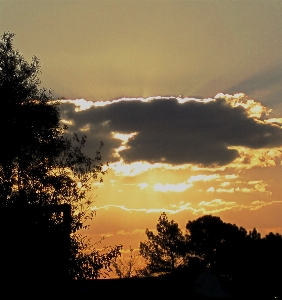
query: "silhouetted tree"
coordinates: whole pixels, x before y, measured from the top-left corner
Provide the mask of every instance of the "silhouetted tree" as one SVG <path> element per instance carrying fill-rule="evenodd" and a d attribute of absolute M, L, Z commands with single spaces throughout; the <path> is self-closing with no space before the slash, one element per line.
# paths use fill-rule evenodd
<path fill-rule="evenodd" d="M 98 248 L 100 249 L 95 248 L 96 244 L 101 243 L 103 239 L 95 244 L 95 245 L 91 244 L 89 239 L 87 240 L 85 236 L 81 235 L 77 235 L 73 242 L 74 243 L 73 247 L 78 249 L 78 251 L 73 251 L 72 254 L 73 256 L 71 268 L 70 267 L 71 278 L 78 280 L 89 280 L 96 279 L 101 277 L 105 278 L 110 276 L 111 265 L 114 265 L 116 258 L 121 255 L 121 251 L 122 247 L 121 245 L 105 247 Z"/>
<path fill-rule="evenodd" d="M 7 208 L 24 211 L 25 208 L 64 204 L 71 204 L 72 209 L 70 229 L 71 235 L 71 274 L 73 278 L 82 278 L 88 271 L 92 274 L 85 276 L 89 278 L 98 278 L 101 267 L 108 265 L 119 253 L 120 246 L 112 247 L 102 258 L 93 249 L 87 253 L 85 249 L 86 245 L 77 234 L 78 229 L 83 228 L 85 221 L 93 216 L 93 212 L 89 211 L 92 200 L 87 194 L 91 188 L 93 181 L 98 180 L 102 181 L 102 177 L 105 173 L 101 160 L 100 146 L 93 159 L 87 156 L 82 152 L 86 141 L 85 135 L 80 138 L 76 135 L 71 139 L 66 137 L 67 128 L 60 125 L 59 103 L 53 100 L 51 91 L 41 88 L 39 79 L 40 69 L 39 59 L 34 56 L 29 64 L 13 46 L 13 40 L 14 34 L 7 32 L 2 35 L 0 43 L 0 94 L 1 100 L 0 121 L 1 131 L 0 182 L 0 208 Z M 61 213 L 45 214 L 48 226 L 60 228 L 63 218 Z"/>
<path fill-rule="evenodd" d="M 168 273 L 175 271 L 180 265 L 182 265 L 185 259 L 185 252 L 183 252 L 185 243 L 185 239 L 183 234 L 177 223 L 173 221 L 169 221 L 165 213 L 162 213 L 160 217 L 156 226 L 157 234 L 155 234 L 147 228 L 146 231 L 146 235 L 149 241 L 141 242 L 140 245 L 140 255 L 145 258 L 147 265 L 144 271 L 147 275 L 152 274 L 156 275 Z"/>
<path fill-rule="evenodd" d="M 186 236 L 189 254 L 199 257 L 204 265 L 206 267 L 216 272 L 220 269 L 221 273 L 224 268 L 228 268 L 230 272 L 231 264 L 237 265 L 236 257 L 241 251 L 243 241 L 246 239 L 247 231 L 241 227 L 239 228 L 235 225 L 223 222 L 219 217 L 208 215 L 206 215 L 193 221 L 189 221 L 186 226 L 187 232 Z"/>
<path fill-rule="evenodd" d="M 203 216 L 195 220 L 188 222 L 186 226 L 186 234 L 184 239 L 178 224 L 173 221 L 169 222 L 165 214 L 162 214 L 157 225 L 157 235 L 147 229 L 146 233 L 149 241 L 140 244 L 140 253 L 146 260 L 147 266 L 143 271 L 143 276 L 152 276 L 153 273 L 158 275 L 163 273 L 170 274 L 170 279 L 174 278 L 180 281 L 183 276 L 191 281 L 195 280 L 196 276 L 201 273 L 207 271 L 215 274 L 220 281 L 222 288 L 231 294 L 239 297 L 243 296 L 250 297 L 275 297 L 282 296 L 281 286 L 282 278 L 281 272 L 282 266 L 282 236 L 279 234 L 270 233 L 263 238 L 255 228 L 248 233 L 245 228 L 232 224 L 223 222 L 219 217 L 208 215 Z M 177 267 L 181 264 L 181 268 Z"/>
<path fill-rule="evenodd" d="M 243 227 L 238 228 L 235 224 L 225 223 L 217 216 L 206 215 L 193 221 L 189 221 L 186 226 L 187 232 L 187 250 L 190 254 L 198 256 L 206 269 L 216 274 L 229 289 L 231 293 L 239 295 L 255 295 L 268 297 L 278 295 L 278 291 L 282 278 L 280 271 L 282 267 L 281 250 L 282 252 L 282 235 L 270 233 L 263 240 L 255 228 L 248 233 Z"/>
<path fill-rule="evenodd" d="M 261 241 L 261 245 L 259 253 L 259 275 L 260 283 L 264 286 L 270 291 L 272 291 L 274 296 L 278 297 L 282 297 L 282 288 L 281 290 L 282 274 L 281 272 L 282 268 L 282 235 L 277 233 L 271 232 L 265 236 Z M 264 273 L 267 276 L 263 276 Z"/>
<path fill-rule="evenodd" d="M 129 251 L 130 253 L 128 257 L 121 257 L 116 260 L 116 261 L 112 263 L 112 271 L 120 278 L 127 278 L 138 277 L 139 273 L 139 269 L 136 267 L 139 257 L 139 255 L 133 255 L 134 249 L 130 247 Z"/>

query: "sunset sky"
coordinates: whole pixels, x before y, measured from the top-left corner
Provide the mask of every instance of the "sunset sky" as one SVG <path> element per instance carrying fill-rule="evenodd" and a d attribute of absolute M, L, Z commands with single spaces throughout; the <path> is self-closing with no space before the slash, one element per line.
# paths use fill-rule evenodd
<path fill-rule="evenodd" d="M 282 1 L 233 1 L 229 0 L 183 1 L 164 0 L 154 1 L 131 0 L 75 1 L 30 1 L 0 0 L 0 32 L 9 31 L 15 33 L 14 44 L 29 62 L 34 54 L 40 59 L 42 67 L 41 81 L 44 87 L 53 89 L 56 98 L 64 98 L 61 110 L 62 122 L 68 125 L 70 132 L 87 135 L 88 141 L 85 151 L 90 155 L 96 151 L 101 140 L 105 144 L 102 151 L 103 161 L 109 163 L 109 168 L 102 184 L 95 184 L 93 208 L 97 213 L 88 232 L 94 242 L 105 236 L 106 245 L 123 244 L 125 250 L 131 246 L 136 249 L 145 238 L 145 228 L 154 229 L 161 212 L 165 212 L 184 229 L 187 222 L 206 214 L 221 216 L 223 221 L 234 223 L 249 230 L 255 227 L 264 235 L 270 231 L 282 233 L 282 47 Z"/>

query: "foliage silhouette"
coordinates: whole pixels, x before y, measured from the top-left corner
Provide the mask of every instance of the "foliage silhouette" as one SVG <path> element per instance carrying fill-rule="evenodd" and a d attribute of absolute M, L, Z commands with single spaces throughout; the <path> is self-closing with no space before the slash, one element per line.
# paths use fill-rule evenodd
<path fill-rule="evenodd" d="M 281 288 L 282 277 L 281 273 L 282 265 L 282 235 L 271 233 L 262 238 L 255 228 L 248 233 L 245 228 L 232 224 L 223 222 L 219 217 L 208 215 L 203 216 L 195 220 L 188 222 L 186 226 L 186 234 L 184 235 L 178 227 L 178 224 L 173 221 L 169 222 L 164 212 L 160 217 L 157 226 L 158 235 L 146 230 L 148 241 L 140 244 L 140 253 L 146 260 L 147 265 L 143 273 L 150 277 L 153 274 L 162 275 L 165 271 L 170 278 L 178 278 L 178 280 L 184 277 L 191 281 L 196 279 L 197 276 L 203 272 L 209 272 L 216 275 L 220 282 L 223 289 L 232 295 L 240 297 L 244 296 L 249 297 L 255 296 L 268 298 L 269 297 L 282 297 Z M 179 245 L 174 250 L 177 254 L 178 264 L 172 267 L 172 260 L 169 255 L 169 245 L 173 241 L 172 245 Z"/>
<path fill-rule="evenodd" d="M 226 268 L 230 269 L 233 267 L 229 264 L 235 262 L 230 260 L 230 256 L 234 258 L 236 253 L 239 254 L 242 245 L 245 241 L 248 232 L 242 227 L 239 228 L 235 225 L 224 222 L 218 217 L 207 215 L 193 221 L 189 221 L 186 226 L 187 231 L 186 238 L 189 249 L 190 255 L 194 255 L 200 259 L 203 266 L 206 267 L 215 272 L 219 269 Z"/>
<path fill-rule="evenodd" d="M 53 100 L 52 91 L 40 87 L 41 83 L 39 79 L 40 67 L 38 58 L 34 56 L 29 64 L 13 46 L 13 40 L 14 34 L 6 32 L 1 36 L 0 47 L 0 92 L 1 98 L 0 125 L 2 129 L 2 153 L 0 159 L 0 208 L 18 211 L 33 207 L 44 207 L 50 205 L 56 205 L 67 204 L 71 205 L 71 214 L 70 231 L 71 237 L 70 276 L 75 279 L 98 278 L 101 273 L 101 268 L 106 267 L 119 255 L 121 246 L 109 247 L 103 255 L 94 249 L 88 250 L 89 243 L 79 235 L 78 230 L 86 227 L 84 222 L 93 217 L 94 212 L 89 209 L 93 200 L 88 194 L 95 180 L 102 181 L 102 176 L 106 173 L 101 162 L 101 149 L 103 144 L 102 141 L 93 158 L 86 156 L 83 152 L 83 148 L 86 142 L 86 136 L 79 137 L 75 134 L 72 139 L 66 136 L 67 128 L 60 125 L 60 118 L 59 103 Z M 59 228 L 63 221 L 62 213 L 43 213 L 43 217 L 48 228 Z M 20 252 L 23 246 L 18 244 Z M 7 231 L 10 225 L 6 224 Z M 37 239 L 35 234 L 33 239 Z"/>
<path fill-rule="evenodd" d="M 141 242 L 140 245 L 140 255 L 145 258 L 147 265 L 144 271 L 147 274 L 155 274 L 153 275 L 169 273 L 173 271 L 183 263 L 185 256 L 184 250 L 185 240 L 183 235 L 177 223 L 176 224 L 173 220 L 169 222 L 165 213 L 163 213 L 159 218 L 158 222 L 156 226 L 157 234 L 155 234 L 147 229 L 146 230 L 146 235 L 149 241 Z"/>
<path fill-rule="evenodd" d="M 114 273 L 121 279 L 122 278 L 126 278 L 139 277 L 139 275 L 140 269 L 136 267 L 137 264 L 140 256 L 138 255 L 133 255 L 134 249 L 130 247 L 129 252 L 130 252 L 129 257 L 121 257 L 112 263 L 112 267 L 111 268 Z"/>
<path fill-rule="evenodd" d="M 208 215 L 199 218 L 193 221 L 189 221 L 186 226 L 187 232 L 186 238 L 190 253 L 194 254 L 201 258 L 201 264 L 203 268 L 207 269 L 217 275 L 222 281 L 224 285 L 228 287 L 234 295 L 239 291 L 243 294 L 254 295 L 256 292 L 259 297 L 263 295 L 266 297 L 271 293 L 278 295 L 279 282 L 282 282 L 282 277 L 280 272 L 282 265 L 281 255 L 282 247 L 282 235 L 271 233 L 262 238 L 255 228 L 248 233 L 244 228 L 235 226 L 235 224 L 225 223 L 218 217 Z"/>

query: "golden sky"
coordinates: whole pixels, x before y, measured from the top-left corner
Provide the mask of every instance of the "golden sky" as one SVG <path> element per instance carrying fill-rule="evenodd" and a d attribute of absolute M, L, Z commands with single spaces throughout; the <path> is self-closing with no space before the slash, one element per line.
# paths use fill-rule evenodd
<path fill-rule="evenodd" d="M 218 215 L 226 222 L 235 223 L 249 230 L 255 227 L 263 234 L 273 231 L 282 233 L 281 163 L 282 153 L 281 105 L 282 83 L 282 1 L 164 1 L 117 1 L 113 0 L 95 1 L 35 1 L 0 0 L 0 32 L 9 31 L 15 33 L 15 45 L 28 61 L 33 54 L 40 58 L 42 69 L 41 79 L 44 87 L 53 89 L 56 97 L 66 99 L 62 105 L 62 120 L 70 126 L 70 131 L 88 135 L 88 145 L 85 150 L 89 155 L 96 150 L 101 139 L 105 144 L 102 153 L 104 161 L 109 161 L 110 167 L 102 185 L 97 185 L 92 195 L 97 195 L 93 207 L 97 212 L 88 232 L 96 240 L 104 236 L 108 245 L 122 243 L 125 249 L 136 248 L 145 237 L 145 228 L 153 229 L 161 212 L 166 211 L 183 229 L 188 221 L 206 214 Z"/>

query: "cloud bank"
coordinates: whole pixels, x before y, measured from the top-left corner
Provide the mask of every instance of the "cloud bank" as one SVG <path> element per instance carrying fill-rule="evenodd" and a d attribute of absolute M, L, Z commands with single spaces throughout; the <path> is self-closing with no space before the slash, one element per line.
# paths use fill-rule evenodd
<path fill-rule="evenodd" d="M 69 125 L 70 131 L 85 134 L 88 138 L 88 151 L 95 151 L 100 140 L 106 144 L 103 154 L 110 163 L 121 159 L 127 163 L 132 163 L 138 161 L 146 161 L 150 163 L 189 164 L 198 164 L 204 166 L 222 166 L 230 163 L 240 156 L 236 147 L 243 147 L 251 149 L 275 148 L 282 146 L 282 130 L 279 125 L 267 122 L 267 110 L 261 105 L 251 100 L 243 101 L 236 97 L 222 95 L 212 99 L 187 99 L 182 101 L 178 98 L 151 98 L 149 102 L 142 99 L 127 99 L 109 102 L 105 105 L 90 103 L 82 110 L 77 109 L 77 105 L 70 100 L 63 103 L 61 110 L 63 118 Z"/>

